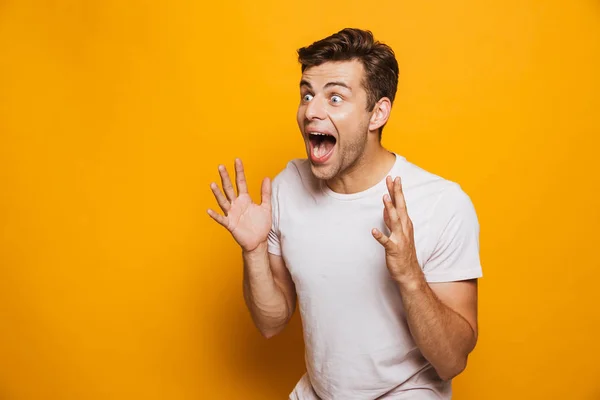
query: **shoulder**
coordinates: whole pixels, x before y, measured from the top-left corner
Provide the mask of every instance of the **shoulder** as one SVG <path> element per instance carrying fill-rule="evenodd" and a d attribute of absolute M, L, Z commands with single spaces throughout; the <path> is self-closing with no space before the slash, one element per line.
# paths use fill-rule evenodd
<path fill-rule="evenodd" d="M 307 159 L 293 159 L 288 161 L 286 165 L 274 178 L 272 184 L 274 193 L 275 192 L 295 190 L 314 187 L 318 183 L 311 171 L 309 163 Z"/>
<path fill-rule="evenodd" d="M 432 211 L 432 215 L 431 224 L 439 230 L 447 230 L 451 228 L 456 233 L 460 230 L 464 232 L 468 231 L 479 232 L 479 223 L 477 215 L 472 199 L 458 183 L 448 180 L 444 180 L 444 184 L 438 195 Z"/>
<path fill-rule="evenodd" d="M 448 188 L 456 185 L 456 183 L 422 167 L 412 162 L 401 156 L 399 156 L 399 162 L 397 163 L 395 172 L 401 176 L 403 183 L 403 187 L 407 189 L 413 189 L 418 192 L 423 192 L 430 196 L 439 194 Z"/>
<path fill-rule="evenodd" d="M 289 215 L 291 210 L 300 210 L 310 204 L 318 188 L 319 182 L 312 174 L 308 160 L 304 159 L 294 159 L 286 163 L 288 164 L 273 178 L 272 185 L 271 201 L 274 212 L 274 221 L 278 228 L 284 215 Z"/>
<path fill-rule="evenodd" d="M 285 166 L 281 171 L 277 173 L 273 180 L 273 184 L 284 185 L 295 180 L 301 175 L 301 171 L 306 163 L 307 160 L 299 159 L 294 159 L 287 162 Z"/>
<path fill-rule="evenodd" d="M 459 183 L 427 170 L 403 158 L 398 167 L 398 171 L 402 178 L 404 191 L 412 197 L 414 202 L 422 202 L 428 204 L 430 208 L 429 212 L 434 219 L 449 219 L 454 214 L 465 214 L 471 217 L 474 212 L 473 202 L 470 197 Z"/>
<path fill-rule="evenodd" d="M 434 216 L 447 221 L 454 218 L 477 220 L 477 218 L 474 205 L 471 198 L 457 182 L 448 181 L 448 184 L 440 194 L 435 205 Z"/>

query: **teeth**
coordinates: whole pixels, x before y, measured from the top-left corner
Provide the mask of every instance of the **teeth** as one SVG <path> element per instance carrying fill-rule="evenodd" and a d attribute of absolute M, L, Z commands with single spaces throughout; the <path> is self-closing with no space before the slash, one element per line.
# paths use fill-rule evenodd
<path fill-rule="evenodd" d="M 317 132 L 312 132 L 309 134 L 314 135 L 325 136 L 329 136 L 328 135 L 323 133 Z"/>

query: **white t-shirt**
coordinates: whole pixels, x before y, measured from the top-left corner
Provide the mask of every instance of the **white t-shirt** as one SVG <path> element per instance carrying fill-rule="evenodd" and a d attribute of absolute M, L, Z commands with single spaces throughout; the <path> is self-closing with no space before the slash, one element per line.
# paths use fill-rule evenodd
<path fill-rule="evenodd" d="M 269 252 L 283 257 L 296 286 L 303 329 L 307 372 L 300 380 L 290 395 L 292 400 L 339 399 L 450 399 L 452 384 L 441 380 L 416 346 L 407 325 L 398 287 L 386 268 L 384 247 L 371 235 L 372 227 L 388 234 L 383 219 L 383 195 L 388 191 L 384 180 L 361 193 L 343 194 L 334 192 L 322 181 L 315 178 L 306 159 L 295 159 L 273 179 L 272 192 L 273 224 L 268 243 Z M 446 282 L 482 277 L 479 253 L 479 225 L 475 210 L 470 199 L 457 184 L 426 171 L 396 154 L 396 161 L 390 172 L 391 177 L 401 176 L 409 216 L 413 223 L 416 249 L 419 263 L 428 282 Z"/>

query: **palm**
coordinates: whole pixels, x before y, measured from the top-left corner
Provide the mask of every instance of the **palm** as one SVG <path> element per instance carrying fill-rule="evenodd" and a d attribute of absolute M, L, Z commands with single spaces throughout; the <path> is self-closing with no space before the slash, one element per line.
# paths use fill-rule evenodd
<path fill-rule="evenodd" d="M 271 225 L 271 208 L 267 207 L 263 204 L 259 205 L 253 203 L 251 197 L 245 193 L 235 199 L 231 204 L 227 217 L 227 228 L 232 234 L 237 243 L 244 249 L 249 250 L 256 248 L 261 243 L 267 240 Z"/>
<path fill-rule="evenodd" d="M 255 249 L 262 243 L 266 243 L 271 226 L 272 217 L 270 197 L 271 193 L 270 180 L 264 179 L 262 185 L 262 204 L 254 204 L 248 193 L 242 162 L 238 158 L 235 165 L 238 194 L 236 194 L 226 169 L 220 165 L 219 169 L 223 186 L 223 192 L 220 191 L 216 183 L 212 183 L 211 187 L 217 201 L 225 215 L 220 215 L 212 210 L 208 211 L 210 216 L 227 229 L 244 251 L 251 251 Z"/>

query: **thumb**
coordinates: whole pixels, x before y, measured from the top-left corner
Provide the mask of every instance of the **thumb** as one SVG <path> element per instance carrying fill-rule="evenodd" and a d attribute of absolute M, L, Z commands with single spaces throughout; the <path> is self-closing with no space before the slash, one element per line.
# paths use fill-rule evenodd
<path fill-rule="evenodd" d="M 271 207 L 271 189 L 272 191 L 270 179 L 267 177 L 268 178 L 264 178 L 262 183 L 261 190 L 261 197 L 262 205 L 266 207 Z"/>
<path fill-rule="evenodd" d="M 375 228 L 372 230 L 372 234 L 377 241 L 387 250 L 392 250 L 393 244 L 393 242 L 385 235 L 380 231 Z"/>

